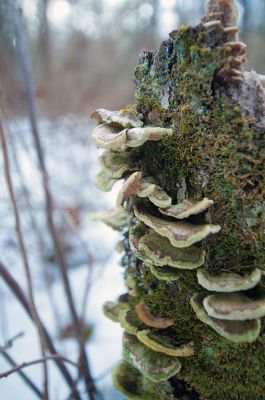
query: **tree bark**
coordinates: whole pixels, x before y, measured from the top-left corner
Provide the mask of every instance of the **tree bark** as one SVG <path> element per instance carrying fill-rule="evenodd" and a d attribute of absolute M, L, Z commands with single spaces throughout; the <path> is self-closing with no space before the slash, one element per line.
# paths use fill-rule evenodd
<path fill-rule="evenodd" d="M 135 196 L 127 201 L 126 210 L 133 217 L 128 224 L 123 243 L 126 253 L 122 260 L 128 292 L 127 297 L 122 296 L 115 305 L 106 304 L 105 313 L 124 327 L 123 360 L 114 371 L 114 384 L 127 398 L 167 400 L 180 399 L 253 400 L 264 399 L 265 388 L 264 319 L 265 312 L 254 313 L 256 301 L 263 303 L 265 292 L 263 279 L 265 260 L 264 216 L 265 194 L 264 190 L 265 162 L 264 135 L 265 131 L 264 78 L 253 72 L 244 72 L 246 46 L 238 40 L 235 24 L 237 13 L 235 2 L 228 0 L 209 0 L 207 14 L 196 27 L 183 26 L 170 34 L 170 38 L 162 43 L 158 51 L 143 52 L 135 72 L 136 96 L 136 110 L 142 117 L 143 133 L 152 126 L 173 130 L 160 140 L 151 137 L 143 143 L 136 143 L 136 131 L 129 129 L 124 143 L 127 153 L 129 168 L 140 172 L 146 185 L 139 190 L 129 186 L 129 178 L 124 185 L 124 197 L 129 188 Z M 184 264 L 179 261 L 203 250 L 203 263 L 196 257 Z M 245 281 L 257 274 L 257 278 L 246 290 Z M 243 301 L 247 301 L 254 306 L 251 311 L 247 311 Z M 170 197 L 174 207 L 164 205 Z M 205 228 L 212 234 L 198 234 Z M 129 143 L 134 132 L 134 144 Z M 243 313 L 239 317 L 238 306 Z M 114 148 L 111 159 L 115 160 Z"/>

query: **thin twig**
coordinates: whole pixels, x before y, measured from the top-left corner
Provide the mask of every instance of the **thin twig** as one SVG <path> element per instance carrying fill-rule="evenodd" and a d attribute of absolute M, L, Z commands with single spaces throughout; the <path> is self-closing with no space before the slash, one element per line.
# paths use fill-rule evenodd
<path fill-rule="evenodd" d="M 10 171 L 10 165 L 7 145 L 1 105 L 0 106 L 0 136 L 2 147 L 3 158 L 4 164 L 4 170 L 5 178 L 13 210 L 15 221 L 16 233 L 25 274 L 26 278 L 28 294 L 29 298 L 29 303 L 31 310 L 32 315 L 35 322 L 39 337 L 42 356 L 45 357 L 45 349 L 46 347 L 45 338 L 41 327 L 39 315 L 36 307 L 34 298 L 32 280 L 29 262 L 25 244 L 24 242 L 21 225 L 19 212 L 16 200 L 16 198 L 13 186 L 13 182 Z M 48 387 L 48 371 L 47 367 L 46 362 L 43 363 L 44 383 L 44 399 L 47 400 L 49 399 Z"/>
<path fill-rule="evenodd" d="M 67 212 L 62 210 L 61 212 L 66 221 L 69 225 L 72 230 L 75 234 L 86 256 L 87 261 L 88 271 L 85 283 L 85 287 L 82 302 L 81 311 L 81 315 L 80 319 L 81 321 L 85 321 L 85 315 L 86 311 L 89 292 L 92 273 L 94 262 L 94 258 L 92 254 L 88 249 L 86 244 L 82 238 L 78 230 L 78 228 L 70 214 Z"/>
<path fill-rule="evenodd" d="M 27 362 L 24 362 L 18 365 L 17 365 L 10 369 L 2 373 L 0 373 L 0 379 L 5 378 L 6 378 L 10 375 L 24 368 L 41 363 L 45 363 L 50 360 L 60 359 L 62 361 L 66 363 L 68 363 L 78 368 L 79 368 L 79 365 L 72 361 L 62 356 L 58 355 L 54 355 L 50 356 L 46 356 L 46 357 Z"/>
<path fill-rule="evenodd" d="M 22 337 L 23 335 L 24 337 L 24 332 L 20 332 L 14 336 L 6 341 L 4 345 L 5 346 L 0 347 L 0 353 L 1 353 L 8 349 L 12 347 L 14 341 Z"/>
<path fill-rule="evenodd" d="M 117 363 L 114 364 L 110 367 L 97 376 L 95 377 L 95 381 L 98 382 L 102 380 L 108 376 L 110 374 L 111 374 L 114 368 Z"/>
<path fill-rule="evenodd" d="M 21 288 L 17 281 L 15 280 L 1 261 L 0 262 L 0 275 L 3 279 L 9 288 L 15 296 L 26 312 L 33 321 L 34 322 L 29 305 L 28 301 Z M 69 386 L 72 391 L 74 400 L 81 400 L 79 393 L 76 387 L 75 381 L 72 379 L 71 375 L 66 367 L 63 362 L 59 359 L 55 358 L 55 362 Z M 46 343 L 49 350 L 51 354 L 58 354 L 56 349 L 50 336 L 42 322 L 42 326 L 46 339 Z"/>
<path fill-rule="evenodd" d="M 53 202 L 49 184 L 49 180 L 43 153 L 38 127 L 36 113 L 31 75 L 29 63 L 28 51 L 24 33 L 21 27 L 21 23 L 17 9 L 16 1 L 12 0 L 7 0 L 10 8 L 12 20 L 14 26 L 17 43 L 17 47 L 19 54 L 23 75 L 25 81 L 31 129 L 34 142 L 41 172 L 43 185 L 45 196 L 47 221 L 51 236 L 53 240 L 56 259 L 62 276 L 65 291 L 75 330 L 79 345 L 80 357 L 84 378 L 90 400 L 94 400 L 97 392 L 90 370 L 88 359 L 86 353 L 84 339 L 79 317 L 76 310 L 70 285 L 67 272 L 67 265 L 57 233 L 53 217 Z"/>
<path fill-rule="evenodd" d="M 22 190 L 22 194 L 25 200 L 27 207 L 31 224 L 32 229 L 35 234 L 38 244 L 42 266 L 42 270 L 47 293 L 50 304 L 53 314 L 54 322 L 58 333 L 61 329 L 61 320 L 60 316 L 54 297 L 50 282 L 50 277 L 47 266 L 45 262 L 44 243 L 43 237 L 34 214 L 32 205 L 30 197 L 30 193 L 27 187 L 24 183 L 25 179 L 24 178 L 23 173 L 19 165 L 18 160 L 16 146 L 15 142 L 12 135 L 10 135 L 10 148 L 12 152 L 14 165 L 15 168 L 20 180 L 20 185 Z"/>
<path fill-rule="evenodd" d="M 29 388 L 36 394 L 38 398 L 42 400 L 43 398 L 43 396 L 41 392 L 28 376 L 28 375 L 23 372 L 22 370 L 18 370 L 17 372 L 18 374 Z M 1 354 L 9 364 L 13 367 L 15 367 L 17 364 L 11 356 L 5 351 L 1 353 Z"/>

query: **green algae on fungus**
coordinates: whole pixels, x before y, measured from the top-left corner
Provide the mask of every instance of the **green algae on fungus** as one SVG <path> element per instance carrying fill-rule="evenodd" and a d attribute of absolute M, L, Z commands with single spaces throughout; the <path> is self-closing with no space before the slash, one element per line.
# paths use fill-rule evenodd
<path fill-rule="evenodd" d="M 145 225 L 141 223 L 139 223 L 132 226 L 129 231 L 129 242 L 130 248 L 133 253 L 138 254 L 138 250 L 139 242 L 141 238 L 147 231 L 147 229 Z"/>
<path fill-rule="evenodd" d="M 96 175 L 94 179 L 94 184 L 95 182 L 96 187 L 102 191 L 108 192 L 111 191 L 114 185 L 117 181 L 117 179 L 110 177 L 104 170 L 100 170 Z"/>
<path fill-rule="evenodd" d="M 172 343 L 169 335 L 168 337 L 158 332 L 153 332 L 150 330 L 144 330 L 137 333 L 137 337 L 139 341 L 149 348 L 156 352 L 178 357 L 189 357 L 194 355 L 194 351 L 192 343 L 186 344 L 182 344 L 176 345 L 176 343 Z"/>
<path fill-rule="evenodd" d="M 156 186 L 152 177 L 144 177 L 141 182 L 141 184 L 137 194 L 140 197 L 147 197 L 153 193 L 156 187 Z"/>
<path fill-rule="evenodd" d="M 154 183 L 154 179 L 150 177 L 144 177 L 141 181 L 140 187 L 139 188 L 137 194 L 140 198 L 148 197 L 151 202 L 158 207 L 159 207 L 163 208 L 170 207 L 172 203 L 172 200 L 170 196 L 159 186 Z"/>
<path fill-rule="evenodd" d="M 117 302 L 108 301 L 104 303 L 103 307 L 103 311 L 105 316 L 110 319 L 114 322 L 119 322 L 119 314 L 122 308 L 127 307 L 127 306 Z"/>
<path fill-rule="evenodd" d="M 151 381 L 145 377 L 135 368 L 130 364 L 125 361 L 121 361 L 115 368 L 112 375 L 113 379 L 114 386 L 129 400 L 174 400 L 175 398 L 173 393 L 173 389 L 169 382 L 170 381 L 165 381 L 157 383 Z"/>
<path fill-rule="evenodd" d="M 143 302 L 139 302 L 135 307 L 135 311 L 140 321 L 141 321 L 147 326 L 155 328 L 164 329 L 174 325 L 174 320 L 166 318 L 158 317 L 152 314 L 149 309 L 148 305 Z"/>
<path fill-rule="evenodd" d="M 160 212 L 165 215 L 173 217 L 177 219 L 184 219 L 189 217 L 192 215 L 196 215 L 201 213 L 208 209 L 210 206 L 214 204 L 214 201 L 206 198 L 205 197 L 202 201 L 192 202 L 188 200 L 184 200 L 180 203 L 164 209 L 160 209 Z"/>
<path fill-rule="evenodd" d="M 120 311 L 119 315 L 119 319 L 121 327 L 128 333 L 133 335 L 137 335 L 138 332 L 145 329 L 147 327 L 138 318 L 136 314 L 133 310 L 129 309 L 125 309 Z"/>
<path fill-rule="evenodd" d="M 124 332 L 123 341 L 123 358 L 134 367 L 138 369 L 143 375 L 149 379 L 154 382 L 158 382 L 165 381 L 179 372 L 181 368 L 181 364 L 177 357 L 170 356 L 165 354 L 158 353 L 154 351 L 147 347 L 136 338 L 137 337 Z"/>
<path fill-rule="evenodd" d="M 102 168 L 111 178 L 118 179 L 122 178 L 125 172 L 137 170 L 137 169 L 130 161 L 130 153 L 128 152 L 117 152 L 113 151 L 109 150 L 111 151 L 106 151 L 100 156 L 99 157 L 99 161 Z"/>
<path fill-rule="evenodd" d="M 148 226 L 153 229 L 159 234 L 169 239 L 170 243 L 175 247 L 179 248 L 188 247 L 193 244 L 202 240 L 210 234 L 218 233 L 221 228 L 219 225 L 208 224 L 200 225 L 194 225 L 189 223 L 183 222 L 172 222 L 153 216 L 146 211 L 146 209 L 138 204 L 134 206 L 134 212 L 136 217 L 142 222 Z"/>
<path fill-rule="evenodd" d="M 245 321 L 246 320 L 254 320 L 265 316 L 265 296 L 255 299 L 249 297 L 242 293 L 220 293 L 211 295 L 204 298 L 203 303 L 205 309 L 208 315 L 215 318 L 227 320 Z"/>
<path fill-rule="evenodd" d="M 107 210 L 103 212 L 99 212 L 91 213 L 89 217 L 93 220 L 98 220 L 102 222 L 113 229 L 118 231 L 122 231 L 130 222 L 133 216 L 122 208 L 118 208 L 120 209 L 115 209 Z"/>
<path fill-rule="evenodd" d="M 261 324 L 259 319 L 255 319 L 242 321 L 227 320 L 214 318 L 209 316 L 206 312 L 203 304 L 205 296 L 201 294 L 195 294 L 191 300 L 191 305 L 198 319 L 204 323 L 208 325 L 213 329 L 220 335 L 225 338 L 235 343 L 251 343 L 255 341 L 260 334 Z"/>
<path fill-rule="evenodd" d="M 204 262 L 205 252 L 201 249 L 194 246 L 190 246 L 189 248 L 177 248 L 172 246 L 167 238 L 163 237 L 153 231 L 148 234 L 143 235 L 140 239 L 138 245 L 138 251 L 142 256 L 144 258 L 152 263 L 157 266 L 169 266 L 174 268 L 185 269 L 194 269 L 200 267 Z"/>
<path fill-rule="evenodd" d="M 171 197 L 167 195 L 167 194 L 163 189 L 156 185 L 153 191 L 148 197 L 150 201 L 158 207 L 163 208 L 171 207 L 172 201 Z"/>
<path fill-rule="evenodd" d="M 205 270 L 202 269 L 197 271 L 197 276 L 199 284 L 205 288 L 210 291 L 221 292 L 227 292 L 242 291 L 250 289 L 256 286 L 260 282 L 261 278 L 261 269 L 255 269 L 242 275 L 237 274 L 232 272 L 223 272 L 218 275 L 214 275 Z"/>
<path fill-rule="evenodd" d="M 160 267 L 151 264 L 149 267 L 152 273 L 158 280 L 171 281 L 178 281 L 181 275 L 180 271 L 179 271 L 174 268 L 167 266 Z"/>

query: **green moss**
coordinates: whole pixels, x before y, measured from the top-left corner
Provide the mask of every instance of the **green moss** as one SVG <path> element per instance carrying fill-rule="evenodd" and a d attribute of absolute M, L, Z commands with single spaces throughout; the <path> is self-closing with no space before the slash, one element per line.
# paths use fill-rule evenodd
<path fill-rule="evenodd" d="M 213 222 L 222 226 L 222 232 L 206 239 L 207 266 L 212 270 L 219 270 L 224 267 L 235 270 L 251 265 L 265 269 L 265 224 L 262 218 L 262 204 L 264 200 L 265 150 L 264 140 L 250 128 L 241 111 L 232 101 L 221 99 L 213 95 L 211 84 L 215 70 L 220 63 L 220 55 L 218 51 L 205 49 L 200 33 L 194 44 L 194 31 L 186 29 L 180 32 L 179 38 L 166 47 L 172 51 L 168 56 L 162 47 L 154 58 L 159 57 L 164 61 L 158 71 L 154 71 L 154 66 L 141 65 L 136 68 L 136 95 L 138 110 L 144 112 L 148 124 L 148 116 L 155 108 L 159 111 L 165 81 L 169 81 L 171 89 L 168 102 L 168 109 L 160 114 L 163 126 L 172 127 L 176 130 L 173 136 L 156 143 L 149 142 L 134 152 L 135 160 L 139 162 L 143 171 L 155 177 L 164 190 L 176 201 L 180 195 L 179 190 L 185 181 L 187 195 L 192 198 L 205 196 L 215 200 L 215 205 L 211 212 Z"/>
<path fill-rule="evenodd" d="M 181 358 L 182 368 L 178 374 L 178 378 L 185 380 L 191 388 L 195 388 L 203 400 L 221 399 L 234 400 L 252 400 L 263 399 L 265 388 L 265 372 L 263 366 L 265 359 L 264 351 L 265 345 L 264 320 L 262 328 L 263 335 L 253 344 L 244 344 L 236 345 L 222 338 L 211 329 L 197 319 L 190 306 L 189 300 L 193 293 L 197 291 L 207 294 L 198 284 L 192 271 L 185 271 L 177 284 L 158 281 L 154 282 L 153 277 L 147 267 L 141 266 L 141 281 L 146 283 L 141 293 L 141 297 L 156 315 L 174 319 L 175 323 L 173 327 L 160 331 L 159 334 L 170 338 L 171 342 L 177 345 L 193 341 L 195 355 L 190 358 Z"/>
<path fill-rule="evenodd" d="M 162 127 L 174 127 L 174 135 L 157 142 L 148 142 L 140 148 L 133 150 L 133 157 L 143 172 L 154 177 L 162 188 L 177 202 L 185 196 L 191 199 L 211 198 L 215 203 L 207 217 L 214 223 L 222 226 L 220 234 L 209 236 L 202 245 L 207 255 L 205 266 L 211 271 L 232 270 L 239 273 L 253 266 L 265 270 L 265 228 L 264 209 L 265 144 L 262 136 L 253 130 L 237 105 L 212 87 L 215 70 L 222 64 L 220 51 L 205 44 L 212 40 L 200 29 L 182 27 L 175 38 L 163 43 L 158 52 L 145 54 L 135 73 L 137 110 L 143 113 L 145 124 L 159 123 Z M 207 293 L 197 282 L 196 274 L 192 271 L 182 271 L 177 282 L 158 281 L 147 267 L 138 262 L 135 273 L 137 295 L 150 307 L 151 312 L 158 316 L 174 319 L 176 325 L 164 331 L 175 343 L 193 341 L 195 353 L 194 357 L 182 359 L 182 369 L 178 376 L 199 393 L 202 400 L 265 400 L 265 345 L 264 318 L 262 324 L 261 337 L 253 344 L 234 344 L 221 337 L 197 319 L 190 305 L 190 299 L 195 292 Z M 250 294 L 264 293 L 265 287 L 263 280 Z M 204 215 L 189 218 L 194 223 L 200 223 L 206 220 Z"/>
<path fill-rule="evenodd" d="M 142 113 L 145 125 L 155 125 L 174 129 L 174 135 L 157 142 L 147 142 L 141 147 L 131 150 L 132 159 L 146 175 L 150 175 L 172 197 L 174 204 L 186 197 L 196 200 L 205 197 L 214 200 L 215 204 L 207 213 L 189 218 L 190 222 L 197 224 L 209 222 L 220 225 L 223 229 L 218 234 L 209 236 L 200 244 L 206 251 L 205 267 L 211 272 L 232 271 L 242 273 L 256 266 L 265 272 L 265 227 L 264 208 L 265 144 L 263 136 L 251 128 L 237 104 L 223 95 L 220 88 L 213 87 L 215 71 L 222 66 L 222 54 L 211 36 L 206 33 L 201 25 L 195 28 L 181 27 L 173 39 L 163 42 L 160 49 L 153 53 L 145 53 L 135 72 L 136 94 L 136 107 L 138 112 Z M 194 345 L 194 356 L 182 359 L 182 369 L 177 375 L 200 394 L 200 400 L 265 400 L 265 324 L 262 318 L 261 336 L 252 344 L 235 344 L 221 337 L 212 329 L 197 319 L 190 305 L 190 300 L 195 292 L 208 294 L 198 283 L 195 271 L 182 271 L 176 282 L 157 280 L 148 267 L 133 255 L 128 246 L 128 234 L 126 230 L 124 244 L 126 253 L 122 262 L 125 267 L 125 279 L 139 297 L 130 299 L 129 305 L 131 312 L 139 301 L 146 303 L 154 315 L 175 320 L 174 326 L 159 332 L 172 346 L 192 341 Z M 125 363 L 115 376 L 117 386 L 128 398 L 161 399 L 177 399 L 170 390 L 172 386 L 151 387 L 149 382 L 136 370 Z M 259 285 L 247 292 L 252 296 L 265 295 L 265 278 Z M 145 198 L 144 203 L 151 212 L 156 213 L 155 207 Z M 136 224 L 133 219 L 129 225 Z"/>

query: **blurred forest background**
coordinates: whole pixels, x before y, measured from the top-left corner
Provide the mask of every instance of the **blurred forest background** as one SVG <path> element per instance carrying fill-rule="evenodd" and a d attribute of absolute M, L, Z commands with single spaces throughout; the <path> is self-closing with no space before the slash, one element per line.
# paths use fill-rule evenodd
<path fill-rule="evenodd" d="M 91 133 L 94 127 L 89 115 L 97 108 L 119 109 L 134 102 L 133 74 L 141 49 L 157 49 L 161 40 L 167 39 L 169 31 L 182 24 L 197 24 L 204 12 L 205 0 L 0 0 L 0 143 L 0 192 L 0 398 L 12 400 L 29 400 L 37 398 L 60 400 L 72 399 L 72 388 L 75 383 L 80 395 L 79 399 L 93 399 L 118 400 L 123 398 L 113 387 L 111 381 L 111 370 L 121 355 L 121 328 L 103 316 L 102 305 L 107 300 L 114 300 L 124 289 L 120 256 L 113 251 L 120 236 L 101 223 L 90 219 L 89 213 L 114 206 L 116 196 L 112 192 L 103 194 L 94 187 L 93 178 L 98 169 L 97 152 L 91 141 Z M 265 0 L 239 0 L 241 37 L 248 45 L 248 69 L 253 68 L 260 74 L 265 73 Z M 45 398 L 43 383 L 43 362 L 26 369 L 26 377 L 11 372 L 7 379 L 3 379 L 4 370 L 51 354 L 68 358 L 55 362 L 44 362 L 47 368 L 48 388 Z M 41 325 L 27 307 L 31 303 L 30 286 L 33 292 L 33 299 Z M 49 337 L 49 345 L 40 353 L 40 332 Z M 92 387 L 84 377 L 89 377 L 102 394 L 96 396 L 88 393 Z"/>
<path fill-rule="evenodd" d="M 139 53 L 143 48 L 150 49 L 157 48 L 161 39 L 167 38 L 167 33 L 178 25 L 187 23 L 192 24 L 198 23 L 204 10 L 204 0 L 52 0 L 21 0 L 21 12 L 30 47 L 30 52 L 35 89 L 34 93 L 40 110 L 50 116 L 56 116 L 69 113 L 86 114 L 100 106 L 114 109 L 133 102 L 133 70 L 137 62 Z M 14 113 L 24 113 L 24 84 L 21 76 L 12 25 L 5 2 L 0 1 L 0 72 L 1 82 L 7 103 Z M 240 0 L 241 12 L 241 36 L 248 45 L 248 66 L 262 74 L 265 63 L 265 19 L 265 2 L 261 0 Z"/>

